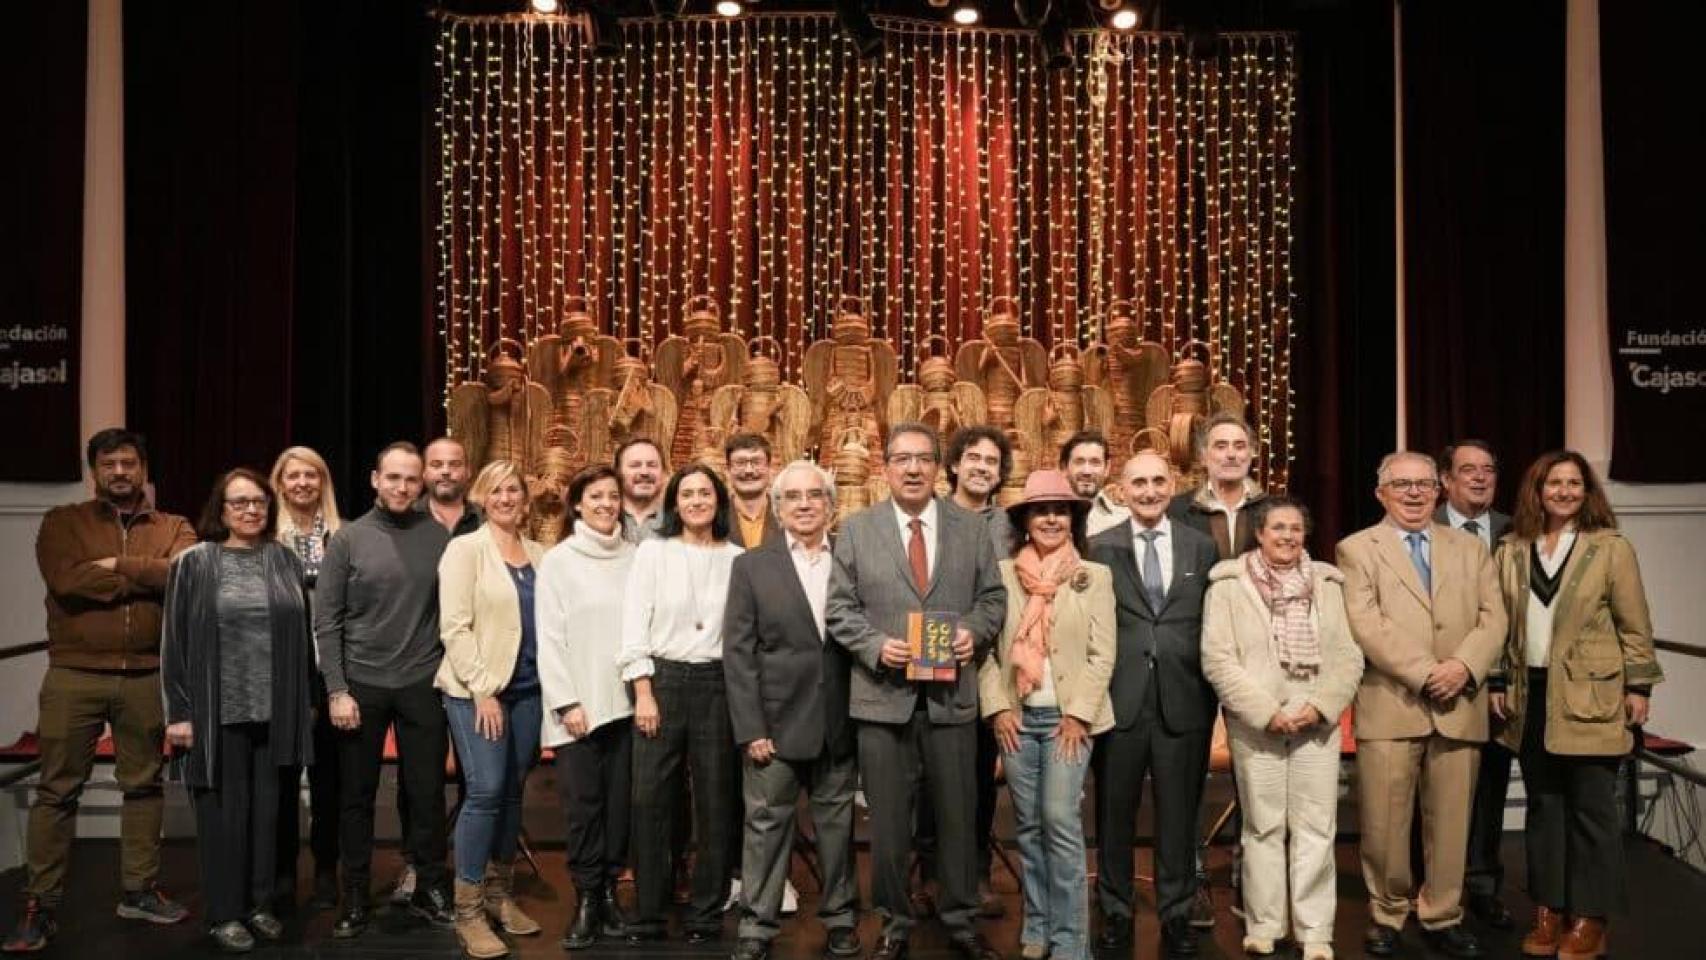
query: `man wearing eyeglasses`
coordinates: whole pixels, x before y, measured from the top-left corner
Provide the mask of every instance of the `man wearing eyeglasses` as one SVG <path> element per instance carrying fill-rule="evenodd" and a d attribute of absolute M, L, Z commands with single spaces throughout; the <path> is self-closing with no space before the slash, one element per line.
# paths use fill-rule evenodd
<path fill-rule="evenodd" d="M 851 848 L 855 783 L 855 739 L 848 715 L 850 662 L 846 651 L 826 636 L 826 604 L 833 561 L 826 533 L 835 510 L 834 481 L 819 465 L 803 460 L 786 465 L 770 487 L 769 498 L 783 533 L 736 558 L 731 573 L 724 629 L 724 673 L 734 737 L 743 752 L 744 844 L 740 861 L 743 901 L 735 960 L 764 960 L 780 926 L 794 831 L 795 807 L 803 790 L 809 793 L 823 888 L 818 914 L 826 928 L 826 953 L 833 958 L 859 955 L 855 910 L 857 895 Z"/>
<path fill-rule="evenodd" d="M 882 933 L 871 960 L 905 960 L 913 920 L 907 882 L 917 785 L 922 781 L 937 815 L 939 915 L 958 960 L 996 960 L 999 956 L 975 929 L 977 851 L 974 766 L 978 699 L 976 661 L 989 652 L 1004 622 L 1006 599 L 986 521 L 933 495 L 942 450 L 936 432 L 921 423 L 900 423 L 890 429 L 883 472 L 892 496 L 848 518 L 835 545 L 826 614 L 829 636 L 854 658 L 848 709 L 857 726 L 858 755 L 872 826 L 872 901 L 882 920 Z M 957 665 L 955 680 L 909 681 L 908 617 L 914 612 L 958 616 L 958 627 L 951 645 Z"/>
<path fill-rule="evenodd" d="M 758 433 L 735 433 L 724 443 L 724 454 L 731 494 L 730 541 L 745 549 L 753 549 L 781 538 L 783 530 L 772 507 L 772 448 L 767 438 Z"/>
<path fill-rule="evenodd" d="M 1496 929 L 1510 929 L 1513 924 L 1511 913 L 1498 896 L 1504 873 L 1500 849 L 1513 754 L 1494 739 L 1489 739 L 1482 751 L 1473 799 L 1465 882 L 1469 912 Z M 1509 516 L 1492 508 L 1498 477 L 1497 460 L 1488 444 L 1478 439 L 1464 439 L 1445 447 L 1440 456 L 1440 479 L 1445 501 L 1435 512 L 1434 521 L 1479 538 L 1490 551 L 1494 549 L 1510 523 Z"/>
<path fill-rule="evenodd" d="M 1464 927 L 1461 903 L 1471 799 L 1482 744 L 1488 739 L 1488 708 L 1483 682 L 1503 644 L 1507 620 L 1494 566 L 1485 544 L 1470 534 L 1433 522 L 1440 482 L 1433 458 L 1403 450 L 1386 456 L 1378 467 L 1376 497 L 1386 510 L 1384 520 L 1343 540 L 1336 556 L 1344 577 L 1348 621 L 1368 663 L 1354 705 L 1364 878 L 1372 901 L 1364 951 L 1373 956 L 1392 956 L 1412 905 L 1433 950 L 1458 958 L 1481 957 L 1480 942 Z M 1410 851 L 1412 814 L 1419 789 L 1426 882 L 1413 891 Z"/>

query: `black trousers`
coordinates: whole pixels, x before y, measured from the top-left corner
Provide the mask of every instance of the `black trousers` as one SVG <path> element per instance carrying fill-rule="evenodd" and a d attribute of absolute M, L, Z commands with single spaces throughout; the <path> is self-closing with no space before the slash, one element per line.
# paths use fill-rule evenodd
<path fill-rule="evenodd" d="M 281 775 L 293 769 L 274 766 L 267 723 L 245 723 L 221 726 L 217 762 L 218 786 L 193 790 L 198 839 L 197 849 L 205 901 L 205 923 L 210 927 L 243 918 L 257 908 L 269 907 L 274 891 L 277 855 L 276 837 Z"/>
<path fill-rule="evenodd" d="M 565 848 L 569 872 L 581 897 L 614 887 L 627 861 L 630 825 L 630 791 L 632 776 L 633 738 L 632 719 L 626 718 L 602 725 L 577 741 L 555 749 L 556 778 L 566 818 Z"/>
<path fill-rule="evenodd" d="M 350 682 L 349 691 L 359 706 L 361 724 L 359 730 L 338 733 L 341 788 L 340 841 L 344 887 L 365 892 L 370 885 L 375 803 L 388 728 L 395 724 L 397 751 L 406 761 L 398 768 L 401 791 L 409 814 L 403 844 L 418 872 L 417 890 L 443 887 L 447 847 L 444 793 L 444 766 L 448 748 L 446 721 L 439 695 L 429 679 L 405 687 L 385 688 Z"/>
<path fill-rule="evenodd" d="M 336 728 L 330 722 L 328 700 L 322 677 L 316 671 L 311 679 L 315 716 L 313 735 L 315 762 L 308 767 L 310 824 L 309 841 L 316 875 L 335 875 L 338 868 L 340 791 L 340 761 Z M 278 885 L 281 895 L 294 896 L 297 860 L 301 841 L 300 817 L 296 814 L 301 770 L 282 772 L 280 814 L 278 822 Z"/>
<path fill-rule="evenodd" d="M 1154 716 L 1144 716 L 1128 729 L 1108 731 L 1096 737 L 1091 760 L 1094 782 L 1097 852 L 1096 898 L 1107 924 L 1130 923 L 1134 912 L 1134 834 L 1144 775 L 1150 775 L 1155 802 L 1155 878 L 1157 913 L 1162 921 L 1187 915 L 1198 884 L 1195 862 L 1200 802 L 1206 777 L 1212 728 L 1171 734 Z"/>
<path fill-rule="evenodd" d="M 1497 896 L 1503 883 L 1504 873 L 1501 852 L 1504 818 L 1513 759 L 1514 755 L 1501 744 L 1490 740 L 1483 747 L 1472 804 L 1468 854 L 1466 859 L 1465 888 L 1470 896 Z"/>
<path fill-rule="evenodd" d="M 722 910 L 732 872 L 731 851 L 738 849 L 739 812 L 739 786 L 734 774 L 734 746 L 721 661 L 694 664 L 656 660 L 651 681 L 661 717 L 657 737 L 633 737 L 632 844 L 636 878 L 635 926 L 651 932 L 663 928 L 674 882 L 671 857 L 676 829 L 676 808 L 689 770 L 693 786 L 693 823 L 697 847 L 693 873 L 691 906 L 683 925 L 690 930 L 721 932 Z"/>
<path fill-rule="evenodd" d="M 1527 701 L 1532 706 L 1525 718 L 1520 760 L 1527 801 L 1525 832 L 1529 894 L 1532 901 L 1575 916 L 1601 918 L 1627 910 L 1626 868 L 1615 794 L 1621 757 L 1568 757 L 1547 752 L 1544 745 L 1547 670 L 1530 668 Z"/>

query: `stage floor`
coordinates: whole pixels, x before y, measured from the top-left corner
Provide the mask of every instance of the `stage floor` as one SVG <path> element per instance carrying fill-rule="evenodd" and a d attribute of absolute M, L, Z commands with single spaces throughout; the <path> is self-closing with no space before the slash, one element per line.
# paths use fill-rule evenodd
<path fill-rule="evenodd" d="M 71 897 L 60 914 L 61 932 L 44 956 L 141 960 L 219 955 L 204 937 L 198 918 L 201 906 L 192 841 L 171 841 L 164 850 L 162 883 L 192 909 L 192 918 L 175 927 L 155 928 L 117 919 L 112 910 L 118 892 L 116 841 L 88 840 L 74 847 Z M 1614 925 L 1611 943 L 1618 960 L 1664 960 L 1701 956 L 1698 935 L 1686 919 L 1706 901 L 1706 877 L 1642 840 L 1629 841 L 1632 911 Z M 286 943 L 256 950 L 253 956 L 271 958 L 454 958 L 462 955 L 453 934 L 383 910 L 366 936 L 349 942 L 331 939 L 332 911 L 307 913 L 289 919 Z M 557 941 L 569 917 L 572 894 L 560 849 L 539 853 L 543 875 L 535 878 L 524 864 L 518 871 L 518 893 L 525 907 L 546 929 L 539 937 L 513 939 L 515 957 L 564 957 Z M 1354 845 L 1342 842 L 1338 849 L 1339 874 L 1338 957 L 1359 960 L 1367 913 Z M 779 960 L 817 960 L 823 947 L 822 931 L 810 914 L 816 899 L 810 876 L 796 860 L 794 878 L 802 891 L 802 914 L 788 921 L 772 955 Z M 733 946 L 734 918 L 729 917 L 723 942 L 691 947 L 677 939 L 639 948 L 617 943 L 578 953 L 582 960 L 640 960 L 726 957 Z M 1218 848 L 1211 859 L 1220 920 L 1200 955 L 1207 960 L 1240 957 L 1241 921 L 1227 911 L 1229 854 Z M 996 887 L 1006 901 L 1006 917 L 984 922 L 985 933 L 1002 953 L 1017 958 L 1020 902 L 1015 881 L 997 865 Z M 1520 835 L 1507 835 L 1505 854 L 1510 867 L 1508 904 L 1523 918 L 1531 907 L 1521 893 L 1523 868 Z M 1135 958 L 1155 958 L 1157 938 L 1149 889 L 1139 884 L 1143 898 Z M 913 955 L 925 960 L 948 958 L 940 926 L 927 920 L 913 936 Z M 0 922 L 9 930 L 14 920 L 22 870 L 0 875 Z M 1483 931 L 1488 958 L 1517 957 L 1520 932 Z M 1400 956 L 1429 956 L 1414 922 L 1406 929 Z M 393 877 L 399 860 L 393 848 L 376 852 L 375 877 Z M 876 938 L 876 920 L 867 914 L 860 927 L 867 951 Z M 868 874 L 861 854 L 861 894 L 868 894 Z M 1148 873 L 1148 850 L 1141 850 L 1140 868 Z"/>

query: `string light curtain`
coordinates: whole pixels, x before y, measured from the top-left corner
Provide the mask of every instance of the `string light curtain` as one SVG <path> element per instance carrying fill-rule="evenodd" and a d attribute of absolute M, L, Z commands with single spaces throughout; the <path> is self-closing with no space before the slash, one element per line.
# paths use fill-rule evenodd
<path fill-rule="evenodd" d="M 906 378 L 934 333 L 956 345 L 978 336 L 992 302 L 1012 297 L 1027 332 L 1045 344 L 1096 342 L 1111 307 L 1126 300 L 1149 338 L 1174 352 L 1204 342 L 1216 373 L 1244 391 L 1262 441 L 1258 472 L 1283 490 L 1294 422 L 1289 374 L 1293 338 L 1292 211 L 1295 60 L 1290 35 L 1225 33 L 1211 56 L 1193 56 L 1182 34 L 1074 34 L 1075 67 L 1049 71 L 1033 32 L 970 29 L 879 17 L 887 41 L 880 56 L 861 60 L 827 14 L 622 21 L 620 55 L 598 58 L 580 23 L 562 18 L 444 16 L 435 49 L 438 218 L 436 304 L 446 345 L 446 388 L 479 374 L 500 337 L 524 343 L 556 329 L 570 298 L 585 297 L 604 332 L 649 343 L 678 332 L 687 300 L 704 293 L 720 306 L 727 326 L 745 337 L 772 336 L 782 345 L 783 375 L 796 378 L 805 346 L 824 336 L 842 295 L 858 297 L 877 334 L 895 343 Z"/>

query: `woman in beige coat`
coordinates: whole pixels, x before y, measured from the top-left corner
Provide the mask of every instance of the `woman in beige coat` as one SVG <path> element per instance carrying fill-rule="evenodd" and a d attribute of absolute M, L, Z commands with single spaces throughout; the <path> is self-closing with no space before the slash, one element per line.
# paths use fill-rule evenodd
<path fill-rule="evenodd" d="M 536 571 L 543 557 L 543 547 L 523 535 L 530 497 L 518 463 L 501 459 L 485 466 L 475 480 L 469 498 L 483 507 L 486 522 L 478 530 L 449 541 L 439 565 L 440 630 L 445 653 L 434 684 L 442 693 L 450 732 L 464 777 L 465 793 L 454 836 L 456 932 L 467 953 L 474 958 L 504 956 L 508 949 L 485 922 L 488 911 L 511 935 L 537 934 L 541 928 L 516 905 L 510 892 L 520 827 L 523 780 L 537 756 L 542 728 L 537 630 L 534 603 Z M 492 884 L 482 892 L 489 862 L 493 870 Z"/>
<path fill-rule="evenodd" d="M 1026 959 L 1087 960 L 1089 927 L 1086 858 L 1080 804 L 1091 748 L 1089 737 L 1113 727 L 1113 707 L 1108 691 L 1117 649 L 1115 600 L 1109 568 L 1082 560 L 1089 502 L 1078 497 L 1060 471 L 1039 471 L 1028 476 L 1021 501 L 1008 508 L 1014 537 L 1013 557 L 999 563 L 1009 602 L 997 650 L 979 668 L 980 706 L 1000 745 L 1014 812 L 1023 873 L 1024 918 L 1020 942 Z"/>
<path fill-rule="evenodd" d="M 1522 947 L 1525 955 L 1584 960 L 1604 955 L 1607 915 L 1626 906 L 1625 868 L 1614 792 L 1621 758 L 1633 747 L 1629 728 L 1646 722 L 1651 686 L 1664 678 L 1654 656 L 1650 617 L 1634 549 L 1616 529 L 1616 520 L 1598 480 L 1584 458 L 1574 451 L 1554 451 L 1539 458 L 1523 478 L 1510 531 L 1498 549 L 1498 568 L 1511 625 L 1502 664 L 1490 678 L 1492 713 L 1503 722 L 1498 739 L 1519 755 L 1527 799 L 1526 842 L 1528 887 L 1537 912 Z"/>
<path fill-rule="evenodd" d="M 1272 495 L 1251 508 L 1257 547 L 1212 569 L 1204 619 L 1201 663 L 1224 708 L 1241 809 L 1246 953 L 1269 956 L 1287 932 L 1287 917 L 1305 960 L 1330 960 L 1336 902 L 1334 856 L 1341 739 L 1339 718 L 1354 696 L 1363 671 L 1364 657 L 1353 639 L 1345 616 L 1342 573 L 1331 565 L 1311 560 L 1304 547 L 1309 517 L 1301 502 Z"/>

